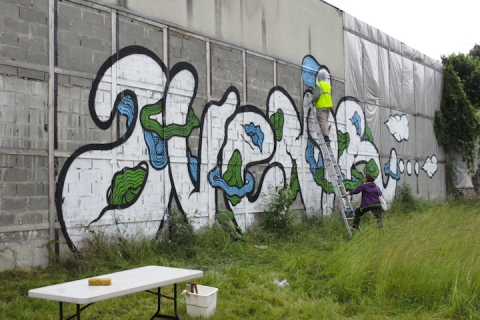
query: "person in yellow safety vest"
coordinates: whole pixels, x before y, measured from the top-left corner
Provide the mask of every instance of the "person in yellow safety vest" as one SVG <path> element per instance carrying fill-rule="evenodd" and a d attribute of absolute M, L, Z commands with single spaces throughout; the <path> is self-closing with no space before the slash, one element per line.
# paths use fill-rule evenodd
<path fill-rule="evenodd" d="M 317 120 L 320 126 L 321 131 L 325 141 L 327 144 L 330 143 L 329 135 L 329 131 L 327 125 L 327 121 L 329 113 L 333 105 L 331 95 L 331 88 L 330 84 L 326 81 L 327 75 L 327 71 L 324 69 L 320 69 L 317 74 L 317 81 L 314 90 L 312 102 L 315 107 Z"/>

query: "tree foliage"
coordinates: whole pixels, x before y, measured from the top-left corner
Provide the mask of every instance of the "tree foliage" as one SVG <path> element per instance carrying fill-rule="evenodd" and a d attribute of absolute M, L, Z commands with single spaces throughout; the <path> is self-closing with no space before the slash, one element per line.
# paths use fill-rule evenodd
<path fill-rule="evenodd" d="M 445 65 L 451 65 L 460 79 L 464 91 L 469 101 L 474 108 L 479 109 L 480 107 L 480 46 L 476 45 L 470 52 L 469 54 L 452 54 L 448 56 L 442 56 L 442 63 Z"/>
<path fill-rule="evenodd" d="M 469 169 L 473 171 L 476 161 L 478 141 L 478 137 L 480 133 L 480 119 L 477 111 L 471 105 L 463 89 L 461 81 L 454 69 L 454 65 L 446 64 L 444 70 L 444 87 L 440 110 L 435 113 L 434 129 L 438 142 L 445 147 L 446 151 L 456 151 L 464 154 Z"/>
<path fill-rule="evenodd" d="M 442 62 L 445 66 L 444 71 L 444 84 L 443 93 L 440 111 L 436 111 L 434 126 L 435 131 L 439 144 L 443 145 L 447 151 L 456 151 L 463 154 L 467 163 L 468 167 L 471 172 L 475 172 L 477 159 L 478 140 L 480 133 L 480 45 L 476 44 L 468 54 L 459 53 L 446 56 L 442 56 Z"/>
<path fill-rule="evenodd" d="M 480 58 L 480 44 L 475 44 L 475 46 L 469 51 L 469 55 L 475 57 Z"/>

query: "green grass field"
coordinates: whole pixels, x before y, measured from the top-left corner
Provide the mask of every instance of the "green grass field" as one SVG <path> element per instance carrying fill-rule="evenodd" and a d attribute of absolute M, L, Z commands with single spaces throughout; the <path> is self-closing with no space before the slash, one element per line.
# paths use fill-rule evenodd
<path fill-rule="evenodd" d="M 184 242 L 161 243 L 145 240 L 130 241 L 105 239 L 99 235 L 89 248 L 70 258 L 54 263 L 48 268 L 40 270 L 17 270 L 0 273 L 0 319 L 58 319 L 58 303 L 26 297 L 30 289 L 147 265 L 160 265 L 204 270 L 204 276 L 197 283 L 218 288 L 216 313 L 210 319 L 480 319 L 480 200 L 466 202 L 458 201 L 446 204 L 427 204 L 414 201 L 398 202 L 384 216 L 384 227 L 379 229 L 372 215 L 368 213 L 362 220 L 362 231 L 349 237 L 341 220 L 334 217 L 326 218 L 316 217 L 295 225 L 293 232 L 286 235 L 271 233 L 260 230 L 243 235 L 242 240 L 234 241 L 222 229 L 215 227 Z M 156 296 L 145 292 L 99 302 L 86 309 L 82 314 L 82 319 L 149 319 L 156 311 Z M 181 298 L 178 309 L 182 319 L 194 319 L 187 314 L 185 301 Z M 64 308 L 67 315 L 74 314 L 74 306 L 66 304 Z M 289 285 L 282 287 L 276 284 L 275 280 L 286 280 Z M 173 306 L 167 301 L 166 312 L 172 312 Z M 165 293 L 171 294 L 172 288 L 164 288 Z M 185 287 L 183 282 L 179 287 L 180 292 Z"/>

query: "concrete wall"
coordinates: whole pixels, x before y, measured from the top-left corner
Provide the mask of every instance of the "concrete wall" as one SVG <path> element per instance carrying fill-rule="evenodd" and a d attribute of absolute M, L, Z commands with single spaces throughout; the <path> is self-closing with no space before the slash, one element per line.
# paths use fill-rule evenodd
<path fill-rule="evenodd" d="M 66 254 L 82 245 L 92 232 L 103 232 L 127 237 L 141 234 L 154 237 L 161 232 L 170 209 L 178 209 L 199 228 L 211 226 L 218 211 L 228 210 L 234 213 L 234 224 L 246 232 L 258 223 L 272 187 L 288 180 L 295 197 L 293 208 L 309 214 L 331 214 L 335 199 L 316 140 L 316 121 L 307 101 L 311 91 L 306 84 L 302 62 L 307 58 L 330 71 L 334 106 L 329 122 L 335 150 L 347 150 L 339 160 L 345 170 L 352 168 L 351 161 L 361 153 L 361 161 L 354 178 L 348 177 L 348 189 L 361 184 L 359 178 L 368 170 L 377 172 L 380 183 L 392 201 L 399 178 L 390 169 L 398 165 L 396 156 L 379 154 L 371 136 L 347 147 L 343 133 L 353 136 L 358 127 L 366 128 L 365 111 L 355 98 L 345 96 L 342 13 L 320 1 L 166 1 L 0 0 L 0 131 L 0 240 L 0 271 L 17 267 L 45 266 L 53 254 Z M 354 124 L 347 112 L 355 112 L 363 122 Z M 430 183 L 439 183 L 442 177 L 437 174 Z"/>
<path fill-rule="evenodd" d="M 222 0 L 179 0 L 175 1 L 165 0 L 145 0 L 141 1 L 109 0 L 103 0 L 97 2 L 125 8 L 131 11 L 156 20 L 173 23 L 184 29 L 259 52 L 278 57 L 287 61 L 298 63 L 304 57 L 306 52 L 314 55 L 323 64 L 328 66 L 333 76 L 344 78 L 344 54 L 342 12 L 320 0 L 262 0 L 258 1 L 240 0 L 236 1 Z"/>

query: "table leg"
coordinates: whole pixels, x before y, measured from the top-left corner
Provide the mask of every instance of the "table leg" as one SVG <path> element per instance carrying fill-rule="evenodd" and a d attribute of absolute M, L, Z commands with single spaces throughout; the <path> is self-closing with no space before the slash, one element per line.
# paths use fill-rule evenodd
<path fill-rule="evenodd" d="M 178 317 L 177 306 L 177 283 L 175 283 L 174 286 L 174 308 L 175 316 L 178 318 L 176 319 L 180 319 L 179 315 Z"/>
<path fill-rule="evenodd" d="M 157 288 L 157 292 L 155 292 L 147 290 L 147 292 L 152 293 L 157 295 L 157 310 L 150 320 L 157 318 L 169 319 L 176 320 L 181 320 L 180 316 L 178 315 L 177 306 L 177 285 L 175 282 L 174 287 L 174 297 L 165 296 L 161 294 L 161 287 Z M 174 310 L 175 314 L 174 316 L 170 315 L 161 314 L 160 312 L 161 308 L 161 299 L 162 297 L 167 299 L 174 300 Z"/>
<path fill-rule="evenodd" d="M 161 287 L 157 288 L 157 301 L 158 305 L 157 310 L 157 314 L 160 314 L 161 306 L 161 288 L 159 288 Z"/>
<path fill-rule="evenodd" d="M 61 302 L 59 302 L 59 308 L 60 316 L 60 320 L 63 320 L 63 303 Z"/>

